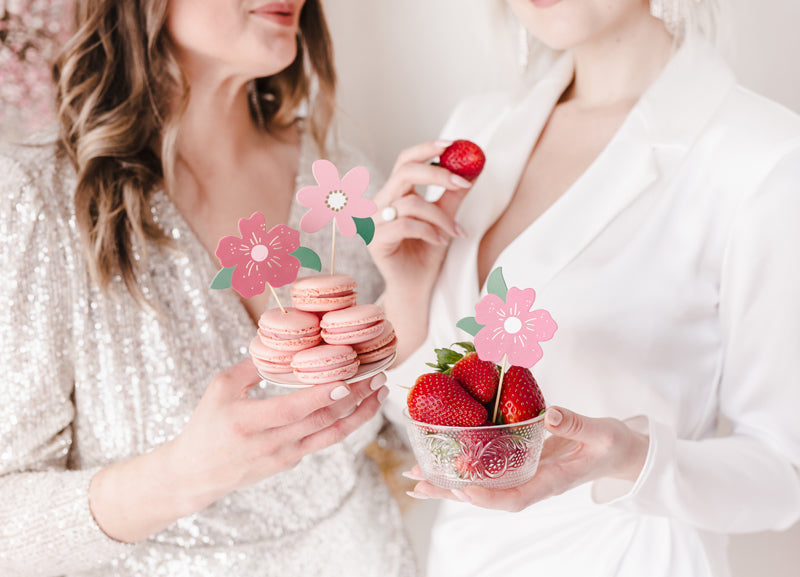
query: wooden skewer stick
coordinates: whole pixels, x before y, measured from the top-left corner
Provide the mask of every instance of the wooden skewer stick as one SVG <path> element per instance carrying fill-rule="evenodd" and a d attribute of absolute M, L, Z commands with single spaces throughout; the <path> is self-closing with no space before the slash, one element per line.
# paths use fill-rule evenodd
<path fill-rule="evenodd" d="M 273 296 L 281 310 L 284 314 L 287 312 L 281 303 L 279 298 L 274 288 L 271 284 L 267 284 L 269 286 Z"/>
<path fill-rule="evenodd" d="M 332 239 L 331 262 L 331 275 L 335 274 L 335 258 L 336 236 L 336 222 L 335 217 L 332 221 Z"/>
<path fill-rule="evenodd" d="M 503 365 L 498 386 L 494 408 L 492 418 L 492 423 L 496 424 L 497 415 L 501 394 L 504 377 L 507 369 L 507 355 L 504 355 L 503 360 Z"/>

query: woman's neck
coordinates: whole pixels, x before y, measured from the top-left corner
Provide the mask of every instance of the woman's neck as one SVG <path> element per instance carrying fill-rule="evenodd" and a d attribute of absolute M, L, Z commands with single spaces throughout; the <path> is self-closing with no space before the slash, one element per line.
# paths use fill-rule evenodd
<path fill-rule="evenodd" d="M 209 72 L 202 74 L 189 72 L 189 82 L 191 87 L 188 103 L 179 123 L 177 149 L 178 161 L 187 164 L 192 171 L 199 175 L 213 167 L 235 166 L 260 144 L 264 144 L 265 132 L 254 123 L 251 114 L 246 79 L 226 76 Z"/>
<path fill-rule="evenodd" d="M 575 61 L 575 79 L 564 99 L 572 102 L 582 108 L 596 108 L 636 102 L 656 78 L 669 60 L 674 50 L 674 40 L 667 32 L 662 23 L 643 11 L 632 16 L 616 29 L 573 49 Z"/>

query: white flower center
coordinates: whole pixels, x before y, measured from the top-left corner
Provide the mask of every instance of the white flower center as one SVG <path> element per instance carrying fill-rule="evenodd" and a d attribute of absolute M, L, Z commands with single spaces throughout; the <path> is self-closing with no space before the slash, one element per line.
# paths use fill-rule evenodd
<path fill-rule="evenodd" d="M 512 334 L 519 332 L 522 328 L 522 323 L 519 318 L 515 317 L 508 317 L 504 322 L 504 329 L 507 333 Z"/>
<path fill-rule="evenodd" d="M 269 249 L 264 245 L 259 244 L 252 247 L 250 255 L 252 260 L 256 262 L 261 262 L 268 258 L 269 254 Z"/>
<path fill-rule="evenodd" d="M 325 202 L 329 209 L 336 212 L 341 211 L 347 205 L 348 201 L 347 194 L 340 190 L 333 190 L 327 195 Z"/>

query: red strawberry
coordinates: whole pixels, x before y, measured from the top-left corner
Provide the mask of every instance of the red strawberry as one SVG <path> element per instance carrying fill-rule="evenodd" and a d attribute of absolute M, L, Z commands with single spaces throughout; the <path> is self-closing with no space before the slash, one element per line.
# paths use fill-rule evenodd
<path fill-rule="evenodd" d="M 500 401 L 500 411 L 504 423 L 518 423 L 538 416 L 545 408 L 545 401 L 536 381 L 532 375 L 529 369 L 512 365 L 507 371 L 504 377 Z"/>
<path fill-rule="evenodd" d="M 408 408 L 411 418 L 417 421 L 440 426 L 479 426 L 487 420 L 487 410 L 478 402 L 451 376 L 441 373 L 428 373 L 418 377 L 408 396 L 407 401 Z"/>
<path fill-rule="evenodd" d="M 450 375 L 457 379 L 473 397 L 482 403 L 488 403 L 495 397 L 499 381 L 499 371 L 497 366 L 494 362 L 480 360 L 476 352 L 469 352 L 454 364 L 450 370 Z"/>
<path fill-rule="evenodd" d="M 439 165 L 457 174 L 470 181 L 474 181 L 480 174 L 483 169 L 485 162 L 485 155 L 479 146 L 472 142 L 467 140 L 455 140 L 440 156 Z"/>

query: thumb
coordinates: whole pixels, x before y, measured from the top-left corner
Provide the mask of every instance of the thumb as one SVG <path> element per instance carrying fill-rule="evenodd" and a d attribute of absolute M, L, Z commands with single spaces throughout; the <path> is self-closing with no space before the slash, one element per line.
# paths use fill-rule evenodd
<path fill-rule="evenodd" d="M 591 441 L 595 435 L 597 426 L 596 419 L 590 418 L 568 410 L 561 407 L 549 407 L 545 414 L 545 424 L 547 428 L 552 434 L 580 442 L 584 442 Z"/>
<path fill-rule="evenodd" d="M 462 189 L 452 190 L 446 189 L 442 194 L 440 198 L 434 203 L 450 217 L 454 218 L 462 202 L 471 189 Z"/>

